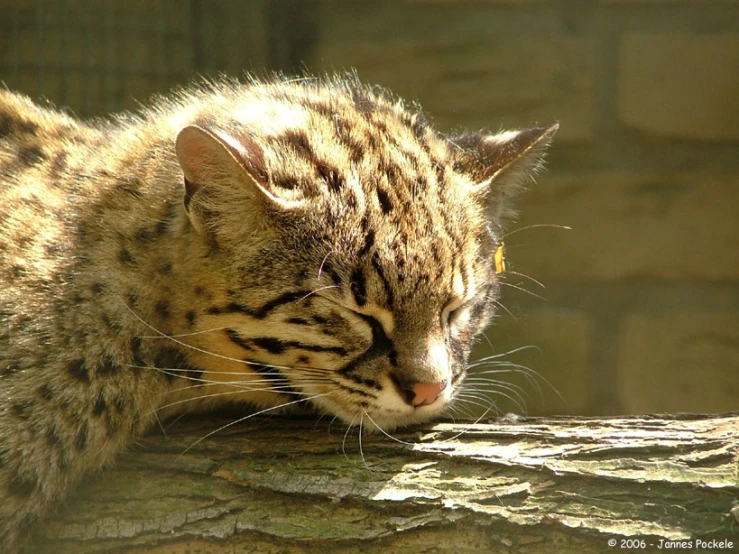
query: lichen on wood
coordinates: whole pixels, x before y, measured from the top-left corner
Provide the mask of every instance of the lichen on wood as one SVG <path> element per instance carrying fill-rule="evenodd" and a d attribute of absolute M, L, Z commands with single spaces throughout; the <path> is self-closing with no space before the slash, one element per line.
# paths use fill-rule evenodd
<path fill-rule="evenodd" d="M 471 424 L 443 423 L 387 435 L 365 433 L 298 418 L 255 419 L 202 438 L 224 422 L 195 420 L 175 425 L 165 433 L 148 436 L 111 469 L 84 484 L 79 493 L 38 529 L 30 551 L 42 553 L 167 552 L 385 552 L 389 547 L 462 552 L 573 552 L 614 552 L 607 540 L 644 539 L 647 546 L 675 540 L 726 539 L 739 548 L 739 521 L 732 511 L 739 501 L 739 414 L 717 416 L 655 416 L 608 418 L 524 418 Z"/>

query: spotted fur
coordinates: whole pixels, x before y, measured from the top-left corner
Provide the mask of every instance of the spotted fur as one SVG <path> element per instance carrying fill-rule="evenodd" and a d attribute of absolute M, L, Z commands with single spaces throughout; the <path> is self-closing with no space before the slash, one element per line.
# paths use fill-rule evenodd
<path fill-rule="evenodd" d="M 458 393 L 473 340 L 490 320 L 499 285 L 493 260 L 503 224 L 511 215 L 509 199 L 531 175 L 556 127 L 491 135 L 475 134 L 449 139 L 437 134 L 419 112 L 387 93 L 345 77 L 336 79 L 204 84 L 157 101 L 150 110 L 87 124 L 19 95 L 0 90 L 0 520 L 0 543 L 14 552 L 25 529 L 87 473 L 105 465 L 158 417 L 235 402 L 265 408 L 303 402 L 345 421 L 389 429 L 439 415 Z"/>

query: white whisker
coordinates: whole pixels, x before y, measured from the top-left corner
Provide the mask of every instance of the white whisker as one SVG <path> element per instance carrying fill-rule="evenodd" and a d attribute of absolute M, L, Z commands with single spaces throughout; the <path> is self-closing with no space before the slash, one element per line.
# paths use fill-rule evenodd
<path fill-rule="evenodd" d="M 301 302 L 307 298 L 315 294 L 324 290 L 327 290 L 336 288 L 340 288 L 340 286 L 338 285 L 325 285 L 327 286 L 319 287 L 319 288 L 312 291 L 302 297 L 295 302 L 297 304 Z"/>
<path fill-rule="evenodd" d="M 328 395 L 324 393 L 292 401 L 279 405 L 266 408 L 259 411 L 237 419 L 210 432 L 199 439 L 186 448 L 182 453 L 183 455 L 189 451 L 201 442 L 207 439 L 213 435 L 226 429 L 232 426 L 243 422 L 253 417 L 267 413 L 293 405 L 308 402 L 320 397 Z"/>

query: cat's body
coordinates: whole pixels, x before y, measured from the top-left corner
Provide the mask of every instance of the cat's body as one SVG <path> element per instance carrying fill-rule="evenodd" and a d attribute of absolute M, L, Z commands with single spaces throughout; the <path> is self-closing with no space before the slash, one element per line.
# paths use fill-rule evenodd
<path fill-rule="evenodd" d="M 492 312 L 499 284 L 493 261 L 509 197 L 529 175 L 555 128 L 446 140 L 395 99 L 348 79 L 317 81 L 207 85 L 164 100 L 142 115 L 85 124 L 0 90 L 0 541 L 4 553 L 17 550 L 23 531 L 88 472 L 100 468 L 156 420 L 174 412 L 210 408 L 224 402 L 266 407 L 306 402 L 349 423 L 390 428 L 425 420 L 441 413 L 458 391 L 473 338 L 482 330 Z"/>

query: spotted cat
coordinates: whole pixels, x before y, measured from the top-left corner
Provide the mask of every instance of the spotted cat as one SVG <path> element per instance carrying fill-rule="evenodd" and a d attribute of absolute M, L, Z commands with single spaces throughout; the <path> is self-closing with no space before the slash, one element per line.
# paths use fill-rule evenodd
<path fill-rule="evenodd" d="M 421 114 L 386 92 L 344 76 L 338 78 L 204 83 L 157 101 L 147 111 L 86 123 L 7 91 L 0 91 L 0 531 L 3 552 L 16 552 L 26 529 L 88 473 L 105 465 L 158 417 L 240 403 L 262 408 L 304 403 L 349 423 L 388 429 L 428 420 L 442 413 L 458 393 L 472 343 L 494 311 L 500 283 L 494 261 L 502 226 L 512 214 L 509 200 L 534 173 L 557 126 L 446 138 L 435 132 Z"/>

